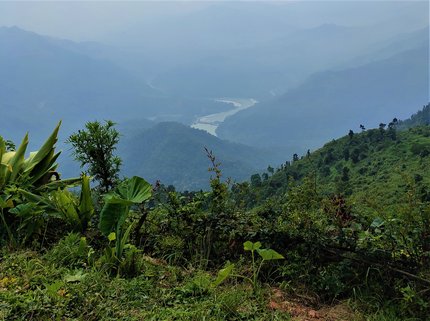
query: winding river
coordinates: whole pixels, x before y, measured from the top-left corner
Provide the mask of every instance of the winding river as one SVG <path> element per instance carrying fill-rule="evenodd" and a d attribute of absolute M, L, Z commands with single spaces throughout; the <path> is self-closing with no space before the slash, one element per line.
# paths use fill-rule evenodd
<path fill-rule="evenodd" d="M 228 117 L 233 115 L 240 111 L 251 107 L 255 105 L 258 101 L 252 98 L 219 98 L 214 100 L 215 101 L 233 105 L 233 109 L 226 111 L 203 116 L 197 119 L 191 126 L 193 128 L 204 130 L 213 135 L 216 136 L 216 130 L 221 123 Z"/>

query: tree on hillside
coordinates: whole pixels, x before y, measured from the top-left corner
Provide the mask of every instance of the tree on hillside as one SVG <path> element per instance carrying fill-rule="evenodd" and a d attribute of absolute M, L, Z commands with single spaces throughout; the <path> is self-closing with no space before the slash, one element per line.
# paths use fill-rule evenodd
<path fill-rule="evenodd" d="M 251 181 L 251 186 L 254 187 L 258 187 L 262 185 L 262 183 L 261 176 L 257 173 L 258 174 L 253 174 L 250 179 Z"/>
<path fill-rule="evenodd" d="M 397 139 L 396 130 L 398 122 L 398 119 L 396 118 L 394 118 L 393 121 L 388 124 L 388 127 L 387 136 L 393 140 L 395 140 Z"/>
<path fill-rule="evenodd" d="M 85 130 L 79 130 L 71 135 L 66 142 L 72 145 L 75 159 L 80 162 L 80 167 L 87 167 L 86 172 L 99 182 L 99 187 L 102 192 L 107 193 L 116 185 L 119 179 L 119 169 L 122 162 L 121 159 L 113 154 L 119 141 L 119 133 L 114 127 L 115 123 L 109 120 L 103 125 L 98 121 L 86 123 Z"/>

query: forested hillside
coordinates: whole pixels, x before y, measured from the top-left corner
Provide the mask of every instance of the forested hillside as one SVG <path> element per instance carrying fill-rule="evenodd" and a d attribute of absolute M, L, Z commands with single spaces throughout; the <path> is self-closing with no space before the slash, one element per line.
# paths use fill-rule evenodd
<path fill-rule="evenodd" d="M 38 151 L 26 157 L 27 135 L 20 145 L 0 138 L 0 244 L 0 316 L 7 320 L 85 319 L 90 320 L 120 319 L 125 320 L 200 320 L 205 318 L 213 320 L 428 320 L 430 279 L 430 192 L 429 188 L 430 128 L 419 120 L 429 110 L 427 106 L 404 123 L 395 119 L 376 128 L 348 134 L 302 156 L 296 154 L 279 168 L 268 167 L 266 173 L 252 175 L 250 182 L 232 183 L 224 178 L 223 167 L 215 154 L 208 152 L 210 190 L 206 192 L 176 192 L 174 186 L 151 185 L 138 176 L 120 179 L 118 175 L 121 158 L 113 152 L 120 136 L 113 122 L 101 123 L 93 122 L 69 137 L 77 159 L 99 184 L 91 189 L 91 178 L 85 174 L 78 178 L 58 179 L 55 151 L 60 123 Z M 177 124 L 163 123 L 149 129 L 149 139 L 158 141 L 160 148 L 185 148 L 180 139 L 163 144 L 160 132 L 167 131 L 186 139 L 187 131 Z M 253 152 L 240 146 L 218 143 L 244 153 Z M 186 163 L 177 160 L 167 166 L 186 167 Z M 141 140 L 137 135 L 135 145 Z"/>
<path fill-rule="evenodd" d="M 264 202 L 269 197 L 283 197 L 290 187 L 307 177 L 312 179 L 318 192 L 325 195 L 333 195 L 340 194 L 348 198 L 362 210 L 368 206 L 373 207 L 376 203 L 380 209 L 389 212 L 400 203 L 405 203 L 405 192 L 411 185 L 424 201 L 430 201 L 430 175 L 428 159 L 430 152 L 430 128 L 417 121 L 415 126 L 409 125 L 409 129 L 399 130 L 403 124 L 408 124 L 429 110 L 427 106 L 421 111 L 405 122 L 385 124 L 381 123 L 380 128 L 367 130 L 357 133 L 351 131 L 348 135 L 330 142 L 313 152 L 301 156 L 293 155 L 293 159 L 288 161 L 277 168 L 271 173 L 256 174 L 251 177 L 250 184 L 255 197 L 250 197 L 255 203 L 250 206 L 257 204 L 259 199 Z"/>
<path fill-rule="evenodd" d="M 409 119 L 402 121 L 399 122 L 398 128 L 403 130 L 406 129 L 418 126 L 430 125 L 430 104 L 428 104 L 423 107 L 423 109 L 419 111 L 410 117 Z"/>
<path fill-rule="evenodd" d="M 223 175 L 235 181 L 242 181 L 248 178 L 252 172 L 266 168 L 268 163 L 273 163 L 274 159 L 273 154 L 264 150 L 222 140 L 203 131 L 191 128 L 179 123 L 165 122 L 156 125 L 146 130 L 141 130 L 133 135 L 125 136 L 121 144 L 120 152 L 124 159 L 124 167 L 123 174 L 127 176 L 132 175 L 139 175 L 151 182 L 158 180 L 167 185 L 173 185 L 180 190 L 196 190 L 209 188 L 208 174 L 208 160 L 205 151 L 205 147 L 213 151 L 217 158 L 223 165 Z"/>

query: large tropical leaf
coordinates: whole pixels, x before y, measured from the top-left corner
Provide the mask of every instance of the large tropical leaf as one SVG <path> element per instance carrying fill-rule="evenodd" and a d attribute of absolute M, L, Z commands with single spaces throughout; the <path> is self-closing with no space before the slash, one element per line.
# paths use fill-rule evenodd
<path fill-rule="evenodd" d="M 100 214 L 99 228 L 102 233 L 107 236 L 112 232 L 117 230 L 117 226 L 119 222 L 121 217 L 121 216 L 126 217 L 128 214 L 128 207 L 122 204 L 116 203 L 112 203 L 106 202 L 104 205 Z M 125 221 L 124 217 L 121 221 Z"/>
<path fill-rule="evenodd" d="M 31 172 L 34 168 L 34 167 L 43 161 L 52 151 L 56 142 L 57 142 L 57 137 L 58 133 L 61 123 L 61 121 L 60 121 L 50 136 L 45 142 L 43 145 L 31 160 L 25 165 L 27 165 L 24 171 L 27 173 L 27 172 Z"/>
<path fill-rule="evenodd" d="M 226 279 L 231 275 L 235 265 L 232 263 L 227 263 L 227 265 L 222 269 L 218 271 L 217 277 L 213 283 L 211 285 L 215 287 L 219 285 Z"/>
<path fill-rule="evenodd" d="M 55 162 L 61 153 L 61 152 L 54 154 L 54 149 L 52 149 L 50 153 L 38 164 L 34 167 L 30 174 L 29 181 L 32 184 L 36 183 L 43 178 L 50 172 L 55 170 L 57 166 Z"/>
<path fill-rule="evenodd" d="M 138 204 L 143 202 L 150 198 L 152 191 L 152 187 L 147 181 L 140 177 L 135 176 L 127 180 L 120 184 L 114 193 L 107 195 L 106 200 L 111 203 L 117 203 L 129 206 L 134 204 Z"/>
<path fill-rule="evenodd" d="M 102 233 L 106 235 L 113 231 L 118 231 L 122 226 L 127 218 L 130 206 L 134 204 L 139 204 L 145 201 L 151 197 L 152 189 L 151 185 L 142 178 L 135 176 L 121 183 L 113 193 L 107 195 L 105 199 L 105 204 L 100 214 L 100 218 L 99 227 Z"/>
<path fill-rule="evenodd" d="M 72 226 L 81 228 L 81 223 L 79 215 L 77 209 L 76 199 L 73 194 L 72 194 L 67 190 L 59 190 L 51 193 L 51 196 L 54 203 L 59 212 L 63 215 L 65 221 L 72 225 Z"/>

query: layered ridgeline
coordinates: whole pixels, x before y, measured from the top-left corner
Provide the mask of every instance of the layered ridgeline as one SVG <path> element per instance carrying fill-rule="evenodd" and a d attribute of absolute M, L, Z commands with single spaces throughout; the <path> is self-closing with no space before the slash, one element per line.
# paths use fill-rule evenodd
<path fill-rule="evenodd" d="M 256 174 L 251 177 L 250 185 L 253 193 L 249 199 L 251 206 L 261 202 L 265 202 L 269 197 L 284 198 L 288 189 L 307 178 L 311 179 L 317 192 L 326 195 L 343 195 L 351 200 L 351 204 L 359 204 L 360 210 L 365 211 L 367 207 L 387 212 L 398 204 L 408 204 L 408 191 L 412 191 L 425 201 L 430 200 L 430 173 L 429 169 L 430 149 L 429 104 L 420 111 L 407 120 L 387 124 L 381 123 L 379 128 L 366 130 L 359 133 L 350 131 L 348 135 L 332 141 L 315 151 L 302 156 L 294 155 L 292 161 L 288 161 L 274 171 L 273 175 L 269 173 Z"/>
<path fill-rule="evenodd" d="M 43 36 L 14 27 L 0 27 L 0 110 L 8 113 L 8 122 L 3 125 L 2 130 L 8 133 L 8 138 L 18 141 L 22 138 L 22 127 L 29 131 L 36 147 L 46 135 L 39 128 L 51 128 L 62 118 L 64 125 L 61 135 L 66 135 L 84 126 L 85 122 L 97 119 L 112 119 L 118 122 L 133 119 L 147 118 L 182 121 L 189 124 L 198 116 L 230 109 L 226 104 L 208 99 L 172 97 L 148 85 L 145 73 L 137 74 L 115 62 L 111 58 L 122 54 L 125 60 L 128 53 L 118 53 L 117 49 L 97 43 L 80 43 Z M 60 137 L 60 141 L 64 141 L 66 137 Z"/>
<path fill-rule="evenodd" d="M 407 50 L 385 59 L 364 64 L 360 66 L 336 71 L 327 71 L 315 74 L 297 88 L 270 102 L 260 103 L 229 118 L 219 126 L 217 132 L 219 137 L 256 146 L 264 146 L 283 147 L 291 153 L 304 153 L 308 148 L 315 149 L 326 141 L 341 135 L 351 129 L 358 129 L 360 124 L 369 127 L 377 127 L 379 119 L 387 119 L 394 116 L 398 118 L 405 118 L 412 113 L 414 107 L 429 99 L 428 56 L 428 44 L 415 49 Z"/>
<path fill-rule="evenodd" d="M 243 181 L 256 171 L 266 168 L 268 163 L 274 162 L 272 155 L 260 149 L 222 140 L 202 130 L 194 129 L 179 123 L 171 122 L 162 122 L 144 130 L 135 129 L 127 132 L 122 138 L 120 145 L 119 153 L 123 159 L 124 163 L 122 174 L 127 176 L 139 175 L 151 182 L 159 180 L 166 185 L 173 185 L 180 190 L 189 190 L 208 189 L 210 174 L 208 170 L 211 164 L 205 152 L 205 148 L 213 151 L 217 161 L 221 163 L 221 168 L 223 172 L 223 177 L 230 178 L 235 181 Z M 132 127 L 128 124 L 125 128 Z"/>
<path fill-rule="evenodd" d="M 307 3 L 235 2 L 216 2 L 199 10 L 185 14 L 178 14 L 160 21 L 153 21 L 144 19 L 135 26 L 126 30 L 129 37 L 124 37 L 124 32 L 111 34 L 123 48 L 131 44 L 141 49 L 143 55 L 148 56 L 156 68 L 159 63 L 158 72 L 154 72 L 153 85 L 169 92 L 190 96 L 201 95 L 211 97 L 252 97 L 260 101 L 277 95 L 305 80 L 312 73 L 338 67 L 347 63 L 354 66 L 363 61 L 355 59 L 374 52 L 380 59 L 409 48 L 405 43 L 410 43 L 411 35 L 407 33 L 428 25 L 427 6 L 422 3 L 337 2 L 331 3 Z M 402 37 L 404 44 L 400 46 L 394 45 L 384 53 L 381 49 Z M 194 44 L 189 46 L 183 44 Z"/>
<path fill-rule="evenodd" d="M 10 28 L 2 27 L 0 31 L 0 66 L 1 71 L 0 80 L 0 110 L 8 110 L 9 120 L 3 129 L 13 138 L 18 129 L 24 128 L 34 135 L 41 126 L 50 128 L 62 118 L 67 128 L 81 119 L 91 119 L 101 117 L 118 118 L 124 110 L 119 111 L 117 106 L 126 106 L 127 110 L 137 109 L 142 104 L 142 96 L 153 92 L 149 87 L 109 61 L 93 58 L 80 52 L 76 49 L 72 50 L 63 46 L 67 42 L 62 42 L 14 27 Z"/>

